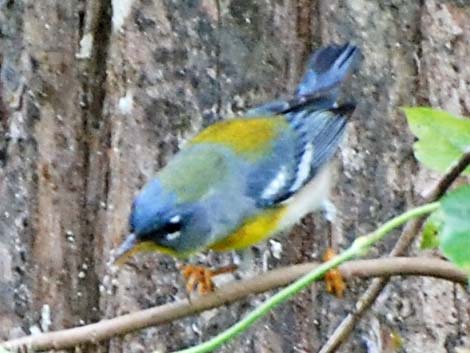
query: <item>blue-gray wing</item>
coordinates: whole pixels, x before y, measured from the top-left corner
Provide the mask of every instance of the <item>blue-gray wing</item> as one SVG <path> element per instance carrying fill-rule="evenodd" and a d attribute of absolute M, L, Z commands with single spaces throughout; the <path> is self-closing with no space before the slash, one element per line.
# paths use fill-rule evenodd
<path fill-rule="evenodd" d="M 322 167 L 333 155 L 337 149 L 344 133 L 347 120 L 354 110 L 354 106 L 350 103 L 337 108 L 336 101 L 339 86 L 351 72 L 359 61 L 360 50 L 355 46 L 348 43 L 344 45 L 331 45 L 318 49 L 309 59 L 305 73 L 296 89 L 294 97 L 287 100 L 275 100 L 251 109 L 245 115 L 249 117 L 258 116 L 273 116 L 284 115 L 289 122 L 289 128 L 275 141 L 272 152 L 252 166 L 248 180 L 248 194 L 254 198 L 259 206 L 269 206 L 284 201 L 312 179 Z"/>
<path fill-rule="evenodd" d="M 285 115 L 289 122 L 289 126 L 274 143 L 272 153 L 252 165 L 248 179 L 248 194 L 255 199 L 258 206 L 267 207 L 283 201 L 288 198 L 312 179 L 326 162 L 331 158 L 338 148 L 345 130 L 347 119 L 354 109 L 353 105 L 347 105 L 336 108 L 319 110 L 306 108 Z"/>

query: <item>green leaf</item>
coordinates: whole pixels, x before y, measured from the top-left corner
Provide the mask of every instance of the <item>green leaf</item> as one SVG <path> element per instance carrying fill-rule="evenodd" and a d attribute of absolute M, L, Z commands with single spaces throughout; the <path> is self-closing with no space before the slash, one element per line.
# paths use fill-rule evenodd
<path fill-rule="evenodd" d="M 434 249 L 439 247 L 439 239 L 438 235 L 442 227 L 443 221 L 442 210 L 438 210 L 433 213 L 429 217 L 423 227 L 422 238 L 420 246 L 421 249 Z"/>
<path fill-rule="evenodd" d="M 0 346 L 0 353 L 11 353 L 11 352 Z"/>
<path fill-rule="evenodd" d="M 411 130 L 419 139 L 414 145 L 414 152 L 417 159 L 426 166 L 437 171 L 444 172 L 461 157 L 464 152 L 470 150 L 470 121 L 453 115 L 447 112 L 425 107 L 418 107 L 414 108 L 403 108 L 405 113 Z M 465 174 L 470 174 L 470 168 L 466 168 Z"/>
<path fill-rule="evenodd" d="M 443 217 L 443 223 L 442 230 L 440 234 L 440 247 L 445 256 L 447 257 L 458 266 L 470 272 L 470 185 L 465 185 L 449 193 L 442 199 L 441 206 Z"/>

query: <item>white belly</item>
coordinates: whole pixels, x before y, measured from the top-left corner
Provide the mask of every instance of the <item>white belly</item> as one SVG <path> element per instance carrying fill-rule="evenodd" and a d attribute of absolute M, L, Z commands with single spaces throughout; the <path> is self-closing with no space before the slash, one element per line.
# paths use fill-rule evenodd
<path fill-rule="evenodd" d="M 281 221 L 280 228 L 282 230 L 288 229 L 298 222 L 302 217 L 309 213 L 322 208 L 323 205 L 328 199 L 331 183 L 331 175 L 329 165 L 326 165 L 313 179 L 300 189 L 297 193 L 284 202 L 287 204 L 287 211 Z"/>

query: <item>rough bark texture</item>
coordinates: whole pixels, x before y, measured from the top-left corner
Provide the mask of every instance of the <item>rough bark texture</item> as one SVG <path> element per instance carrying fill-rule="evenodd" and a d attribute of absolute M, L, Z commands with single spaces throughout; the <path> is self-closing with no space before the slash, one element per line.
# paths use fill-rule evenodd
<path fill-rule="evenodd" d="M 0 339 L 36 332 L 70 327 L 182 298 L 184 294 L 173 259 L 160 255 L 143 255 L 117 272 L 112 272 L 106 262 L 126 231 L 130 202 L 137 189 L 162 166 L 188 137 L 213 121 L 239 113 L 255 104 L 293 91 L 309 51 L 323 43 L 353 41 L 361 47 L 364 57 L 361 69 L 346 86 L 347 97 L 354 97 L 359 106 L 345 143 L 337 157 L 338 172 L 333 201 L 339 209 L 339 220 L 331 233 L 321 216 L 308 217 L 284 240 L 281 261 L 273 257 L 269 243 L 257 246 L 257 271 L 267 266 L 301 262 L 318 257 L 329 243 L 341 250 L 356 237 L 411 206 L 431 184 L 435 175 L 418 167 L 412 156 L 412 138 L 399 106 L 430 105 L 463 115 L 470 115 L 470 5 L 467 1 L 253 0 L 104 0 L 34 1 L 2 0 L 0 8 Z M 364 352 L 370 343 L 385 344 L 391 331 L 403 339 L 403 352 L 454 352 L 457 345 L 470 345 L 470 297 L 458 286 L 432 279 L 394 279 L 340 352 Z M 366 283 L 351 283 L 345 299 L 339 300 L 326 294 L 322 284 L 317 284 L 277 310 L 220 352 L 315 352 L 354 304 Z M 234 323 L 263 298 L 257 298 L 173 323 L 112 340 L 97 347 L 82 347 L 83 351 L 128 352 L 169 351 L 201 342 Z M 230 261 L 230 255 L 204 257 L 208 264 Z M 376 255 L 389 249 L 392 239 L 372 253 Z"/>

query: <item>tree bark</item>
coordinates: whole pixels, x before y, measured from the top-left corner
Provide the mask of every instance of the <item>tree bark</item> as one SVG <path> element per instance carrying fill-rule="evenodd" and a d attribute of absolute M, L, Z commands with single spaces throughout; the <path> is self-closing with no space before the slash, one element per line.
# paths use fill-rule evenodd
<path fill-rule="evenodd" d="M 11 338 L 37 332 L 77 326 L 186 297 L 173 259 L 159 254 L 144 254 L 117 271 L 109 266 L 110 255 L 126 233 L 129 208 L 135 192 L 196 132 L 214 121 L 243 113 L 249 107 L 292 92 L 310 52 L 324 43 L 352 41 L 361 47 L 364 58 L 360 69 L 344 87 L 345 97 L 359 103 L 346 140 L 336 158 L 337 172 L 333 200 L 340 213 L 331 232 L 321 215 L 308 216 L 286 237 L 277 239 L 284 247 L 280 261 L 273 254 L 270 241 L 258 246 L 255 270 L 318 259 L 328 244 L 339 250 L 350 244 L 354 237 L 375 229 L 377 225 L 417 203 L 437 176 L 416 164 L 412 154 L 413 139 L 399 106 L 428 105 L 470 116 L 470 42 L 470 4 L 465 1 L 254 0 L 177 1 L 173 0 L 111 0 L 29 1 L 9 0 L 0 2 L 0 338 Z M 402 338 L 404 352 L 446 352 L 470 343 L 470 298 L 460 286 L 434 279 L 393 279 L 340 352 L 364 352 L 364 345 L 386 347 L 390 333 Z M 220 352 L 316 352 L 353 305 L 367 282 L 351 282 L 345 299 L 340 300 L 325 293 L 323 284 L 317 284 L 280 308 L 235 341 L 222 348 Z M 250 300 L 93 346 L 82 347 L 83 351 L 129 352 L 168 351 L 196 344 L 233 324 L 264 297 L 259 296 Z M 230 254 L 200 256 L 209 265 L 230 262 Z M 375 257 L 390 249 L 394 241 L 390 239 L 370 254 Z"/>

